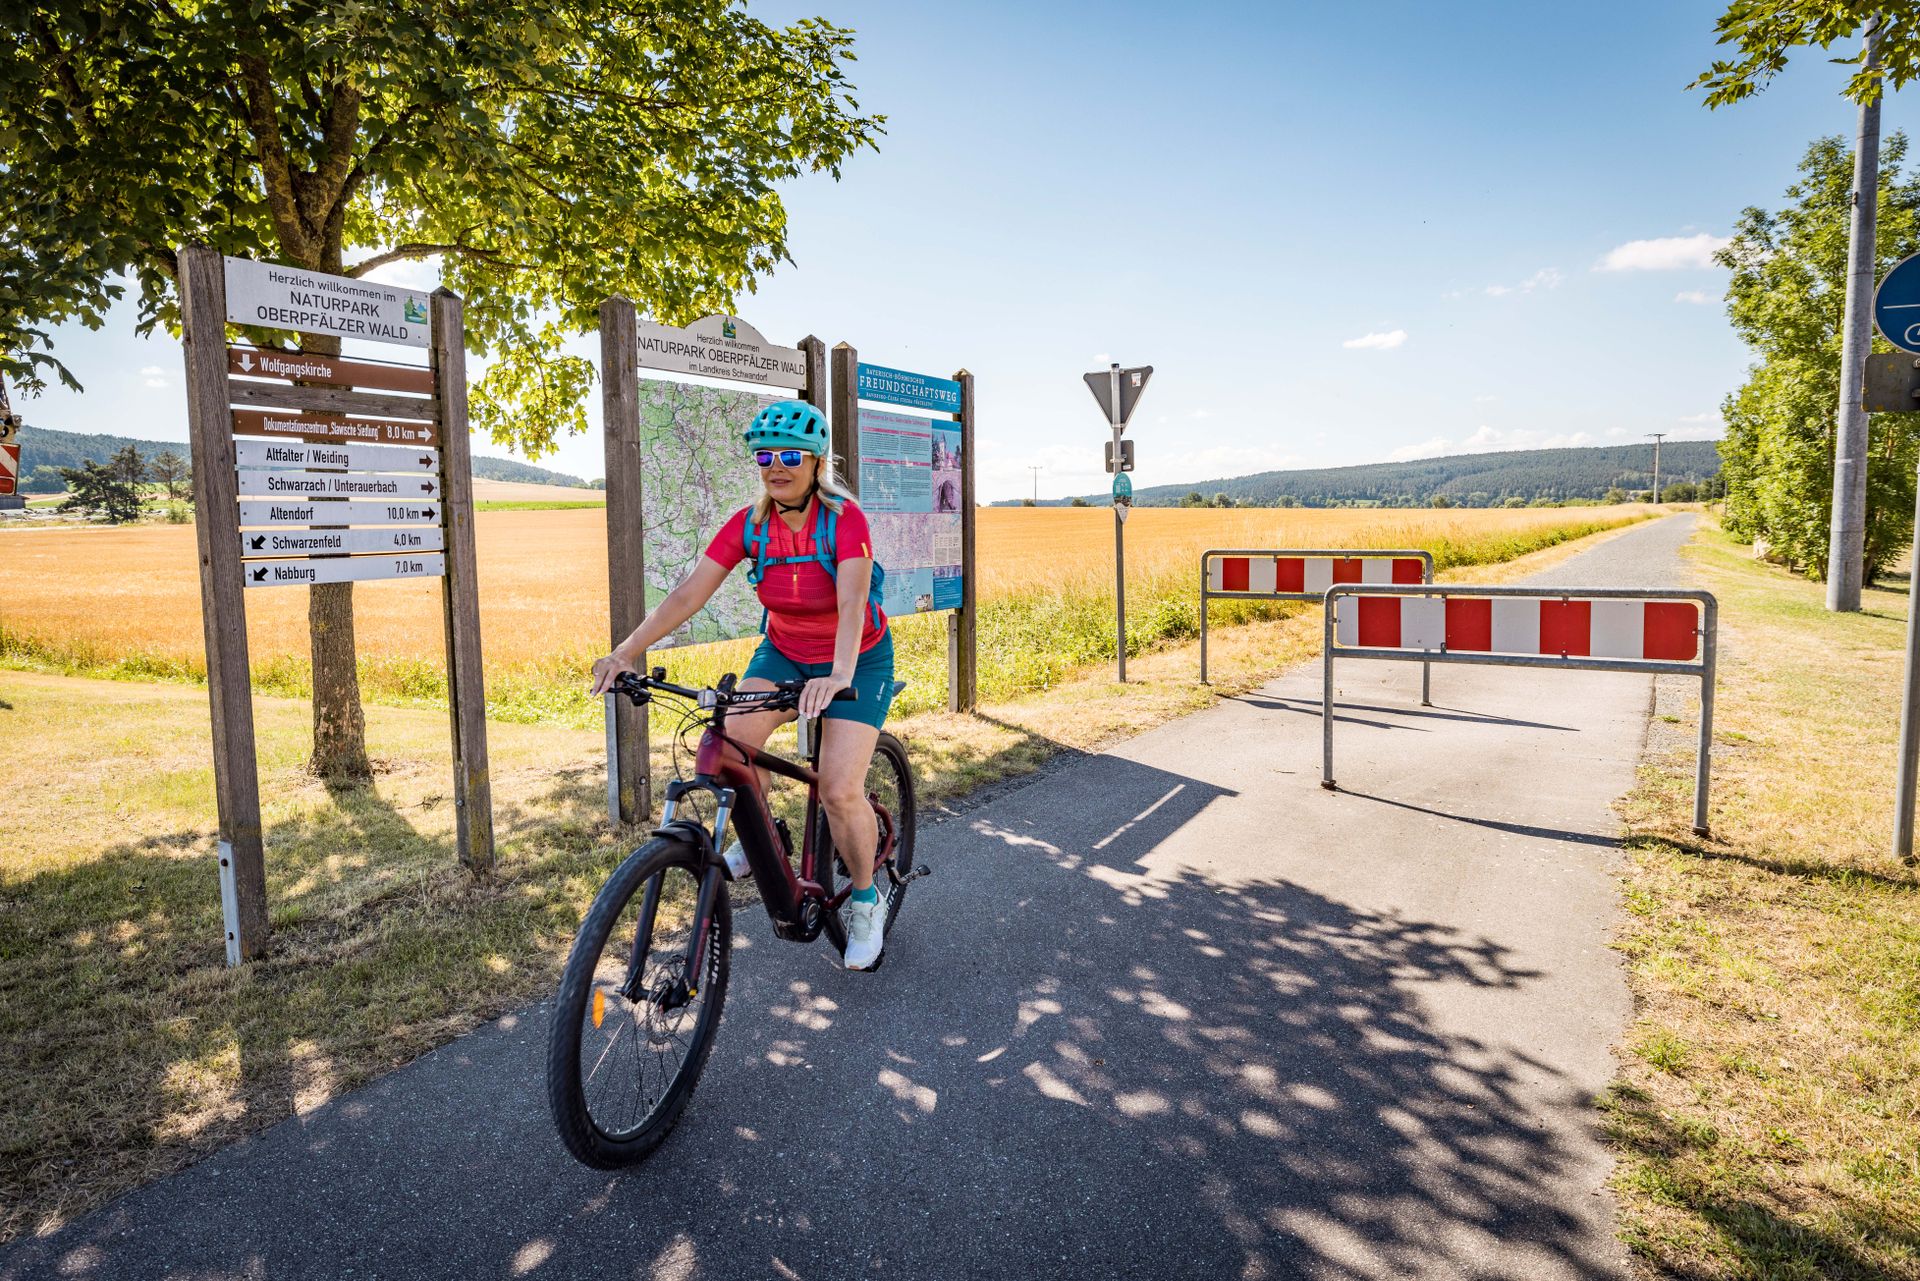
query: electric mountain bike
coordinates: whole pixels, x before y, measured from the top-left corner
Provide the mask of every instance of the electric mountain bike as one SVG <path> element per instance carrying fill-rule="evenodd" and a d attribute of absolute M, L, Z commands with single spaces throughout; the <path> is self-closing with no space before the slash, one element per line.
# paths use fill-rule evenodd
<path fill-rule="evenodd" d="M 642 706 L 660 692 L 695 703 L 682 729 L 702 728 L 691 777 L 670 783 L 660 827 L 609 876 L 579 929 L 559 986 L 550 1028 L 547 1065 L 549 1102 L 559 1135 L 573 1157 L 603 1170 L 637 1163 L 659 1146 L 683 1114 L 712 1049 L 727 991 L 732 931 L 727 865 L 720 854 L 730 820 L 777 938 L 808 943 L 823 935 L 842 954 L 848 941 L 839 911 L 852 890 L 819 797 L 817 735 L 810 751 L 803 721 L 802 763 L 742 744 L 725 733 L 728 713 L 796 710 L 803 682 L 784 682 L 767 691 L 738 691 L 731 673 L 705 691 L 669 684 L 663 667 L 644 677 L 625 672 L 615 681 L 614 692 Z M 931 870 L 914 864 L 915 790 L 905 749 L 892 734 L 880 733 L 865 787 L 878 829 L 875 881 L 885 899 L 883 919 L 890 932 L 910 883 Z M 772 815 L 762 784 L 761 769 L 807 786 L 803 836 L 797 860 L 787 822 Z M 712 801 L 710 824 L 698 811 Z"/>

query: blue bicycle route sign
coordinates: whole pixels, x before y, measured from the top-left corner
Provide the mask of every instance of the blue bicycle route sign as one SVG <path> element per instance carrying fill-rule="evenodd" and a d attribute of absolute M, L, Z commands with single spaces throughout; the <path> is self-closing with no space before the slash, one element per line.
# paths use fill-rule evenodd
<path fill-rule="evenodd" d="M 1895 265 L 1880 283 L 1874 297 L 1873 318 L 1882 335 L 1895 346 L 1909 352 L 1920 353 L 1920 254 L 1915 254 Z"/>

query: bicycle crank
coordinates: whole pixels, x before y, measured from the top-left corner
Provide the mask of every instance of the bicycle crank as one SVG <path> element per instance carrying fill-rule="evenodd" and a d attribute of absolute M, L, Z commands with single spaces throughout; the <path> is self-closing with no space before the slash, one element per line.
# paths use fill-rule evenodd
<path fill-rule="evenodd" d="M 919 878 L 929 875 L 933 869 L 928 865 L 922 863 L 903 877 L 894 876 L 895 885 L 903 887 Z M 892 874 L 891 867 L 889 873 Z"/>

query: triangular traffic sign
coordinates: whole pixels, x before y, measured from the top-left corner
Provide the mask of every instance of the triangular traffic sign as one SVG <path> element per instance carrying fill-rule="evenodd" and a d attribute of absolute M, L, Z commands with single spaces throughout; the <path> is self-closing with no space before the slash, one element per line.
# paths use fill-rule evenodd
<path fill-rule="evenodd" d="M 1118 421 L 1122 427 L 1128 423 L 1153 371 L 1151 366 L 1119 370 L 1120 410 Z M 1110 424 L 1114 421 L 1111 393 L 1113 383 L 1112 369 L 1085 374 L 1084 378 Z"/>

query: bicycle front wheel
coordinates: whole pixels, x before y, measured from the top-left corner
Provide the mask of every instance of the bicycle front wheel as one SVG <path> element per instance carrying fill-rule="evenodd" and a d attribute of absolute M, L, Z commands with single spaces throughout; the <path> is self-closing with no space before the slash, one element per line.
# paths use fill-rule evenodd
<path fill-rule="evenodd" d="M 723 887 L 705 924 L 706 936 L 696 975 L 688 973 L 687 956 L 704 868 L 698 850 L 682 841 L 659 837 L 636 850 L 610 877 L 582 923 L 562 977 L 549 1029 L 548 1097 L 557 1131 L 569 1152 L 583 1164 L 607 1170 L 641 1161 L 667 1137 L 685 1109 L 713 1046 L 727 989 L 731 939 L 730 907 Z"/>

